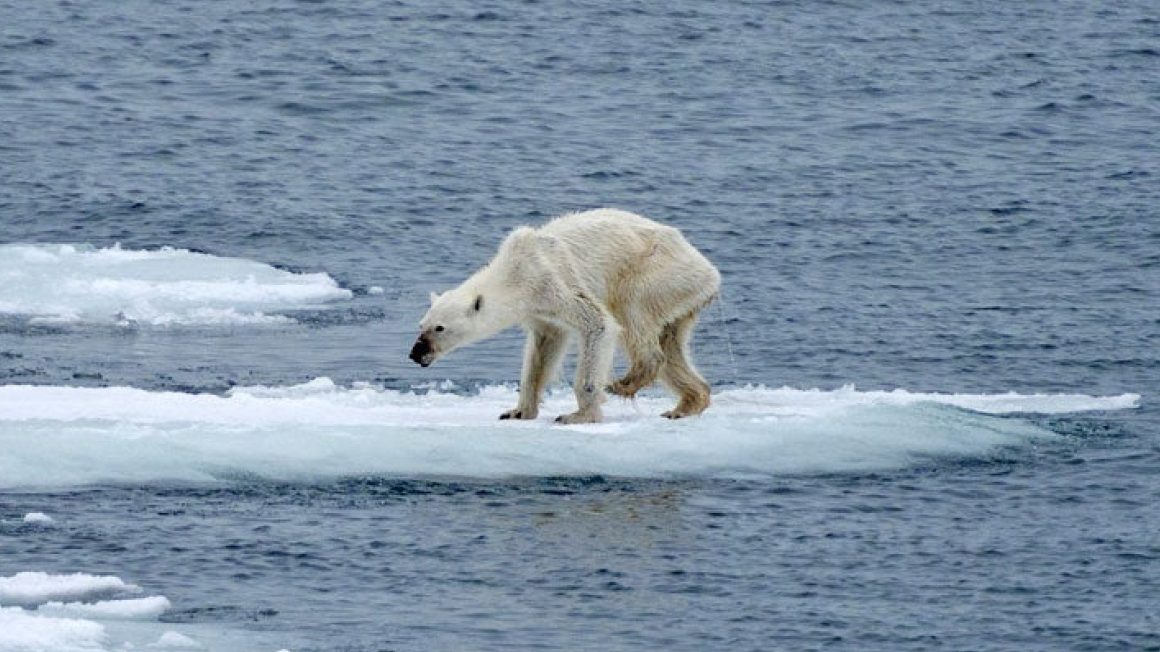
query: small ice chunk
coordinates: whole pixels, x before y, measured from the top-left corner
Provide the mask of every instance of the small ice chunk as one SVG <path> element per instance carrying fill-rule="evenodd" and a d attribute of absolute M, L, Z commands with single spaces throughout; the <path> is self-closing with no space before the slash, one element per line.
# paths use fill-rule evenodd
<path fill-rule="evenodd" d="M 184 650 L 203 649 L 204 645 L 189 637 L 174 631 L 165 631 L 157 641 L 147 646 L 152 649 L 165 649 Z"/>
<path fill-rule="evenodd" d="M 24 515 L 23 522 L 27 524 L 34 524 L 43 525 L 52 523 L 54 519 L 47 515 L 41 512 L 31 512 Z"/>
<path fill-rule="evenodd" d="M 380 295 L 384 294 L 385 290 L 380 286 L 371 286 L 368 290 L 368 295 Z"/>
<path fill-rule="evenodd" d="M 9 577 L 0 577 L 0 605 L 17 605 L 28 606 L 41 604 L 51 601 L 77 601 L 122 594 L 140 592 L 140 587 L 127 583 L 115 576 L 96 576 L 82 573 L 66 574 L 51 574 L 43 572 L 21 572 Z"/>
<path fill-rule="evenodd" d="M 163 596 L 151 596 L 142 598 L 100 601 L 93 603 L 51 601 L 38 607 L 36 613 L 56 616 L 83 618 L 93 618 L 103 620 L 154 620 L 171 607 L 170 601 Z"/>

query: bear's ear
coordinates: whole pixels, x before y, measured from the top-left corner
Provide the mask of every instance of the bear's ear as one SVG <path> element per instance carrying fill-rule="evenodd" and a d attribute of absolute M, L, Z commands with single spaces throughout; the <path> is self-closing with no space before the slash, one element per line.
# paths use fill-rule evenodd
<path fill-rule="evenodd" d="M 475 312 L 480 312 L 482 305 L 482 295 L 478 295 L 475 300 L 473 307 Z"/>
<path fill-rule="evenodd" d="M 438 299 L 440 295 L 432 290 L 429 295 L 429 299 L 432 304 L 434 304 L 437 299 Z"/>

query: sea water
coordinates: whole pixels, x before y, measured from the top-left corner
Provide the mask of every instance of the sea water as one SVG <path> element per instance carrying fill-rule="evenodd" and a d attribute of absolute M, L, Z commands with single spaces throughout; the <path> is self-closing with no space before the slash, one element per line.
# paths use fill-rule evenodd
<path fill-rule="evenodd" d="M 1154 603 L 1160 592 L 1160 411 L 1160 223 L 1159 19 L 1149 2 L 1091 3 L 572 3 L 192 2 L 0 3 L 0 650 L 771 650 L 1128 650 L 1160 648 Z M 516 401 L 522 336 L 509 332 L 420 369 L 405 358 L 430 291 L 449 288 L 486 261 L 509 229 L 599 205 L 629 209 L 676 226 L 723 271 L 723 298 L 701 315 L 693 355 L 714 388 L 712 408 L 697 420 L 661 420 L 674 399 L 655 387 L 633 401 L 609 399 L 603 424 L 557 427 L 551 418 L 572 410 L 569 361 L 535 422 L 499 422 Z"/>

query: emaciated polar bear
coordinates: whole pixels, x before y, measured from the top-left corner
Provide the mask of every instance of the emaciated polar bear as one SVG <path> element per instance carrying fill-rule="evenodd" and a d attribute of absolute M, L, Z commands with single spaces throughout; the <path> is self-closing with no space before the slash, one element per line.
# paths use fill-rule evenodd
<path fill-rule="evenodd" d="M 659 378 L 680 397 L 676 407 L 662 415 L 670 419 L 699 414 L 710 405 L 710 388 L 689 360 L 688 344 L 699 312 L 718 295 L 720 272 L 675 229 L 625 211 L 602 209 L 560 216 L 539 228 L 519 227 L 505 239 L 492 261 L 456 288 L 431 297 L 432 305 L 420 323 L 421 332 L 409 358 L 425 367 L 454 349 L 520 324 L 527 333 L 518 405 L 499 418 L 535 419 L 544 390 L 557 368 L 570 335 L 580 343 L 574 388 L 579 410 L 556 418 L 561 423 L 600 422 L 604 390 L 609 378 L 618 334 L 631 362 L 627 374 L 607 387 L 613 393 L 628 398 Z"/>

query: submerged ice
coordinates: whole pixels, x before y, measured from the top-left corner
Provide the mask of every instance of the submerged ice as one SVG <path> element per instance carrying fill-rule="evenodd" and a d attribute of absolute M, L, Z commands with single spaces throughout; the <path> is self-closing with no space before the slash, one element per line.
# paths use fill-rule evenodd
<path fill-rule="evenodd" d="M 278 311 L 316 307 L 351 298 L 352 292 L 338 286 L 334 279 L 323 273 L 297 274 L 251 260 L 215 256 L 181 249 L 131 250 L 113 247 L 99 249 L 80 245 L 0 244 L 0 313 L 51 322 L 187 325 L 254 323 L 276 323 L 290 321 Z"/>
<path fill-rule="evenodd" d="M 639 397 L 635 402 L 609 400 L 604 423 L 579 426 L 553 426 L 551 416 L 568 411 L 573 401 L 569 391 L 550 393 L 539 421 L 514 423 L 496 418 L 517 401 L 514 386 L 487 386 L 470 396 L 443 390 L 404 392 L 363 385 L 341 387 L 324 378 L 298 386 L 236 388 L 226 395 L 156 392 L 124 387 L 94 388 L 2 385 L 0 396 L 0 487 L 65 486 L 107 482 L 212 481 L 243 475 L 283 480 L 303 480 L 359 474 L 484 477 L 600 474 L 632 477 L 765 475 L 862 471 L 898 468 L 936 458 L 984 456 L 1001 447 L 1018 445 L 1055 435 L 1011 413 L 1059 413 L 1136 407 L 1139 396 L 922 394 L 902 391 L 866 392 L 848 388 L 831 391 L 751 387 L 721 390 L 713 396 L 713 407 L 701 417 L 671 422 L 656 416 L 672 402 L 668 396 Z"/>

